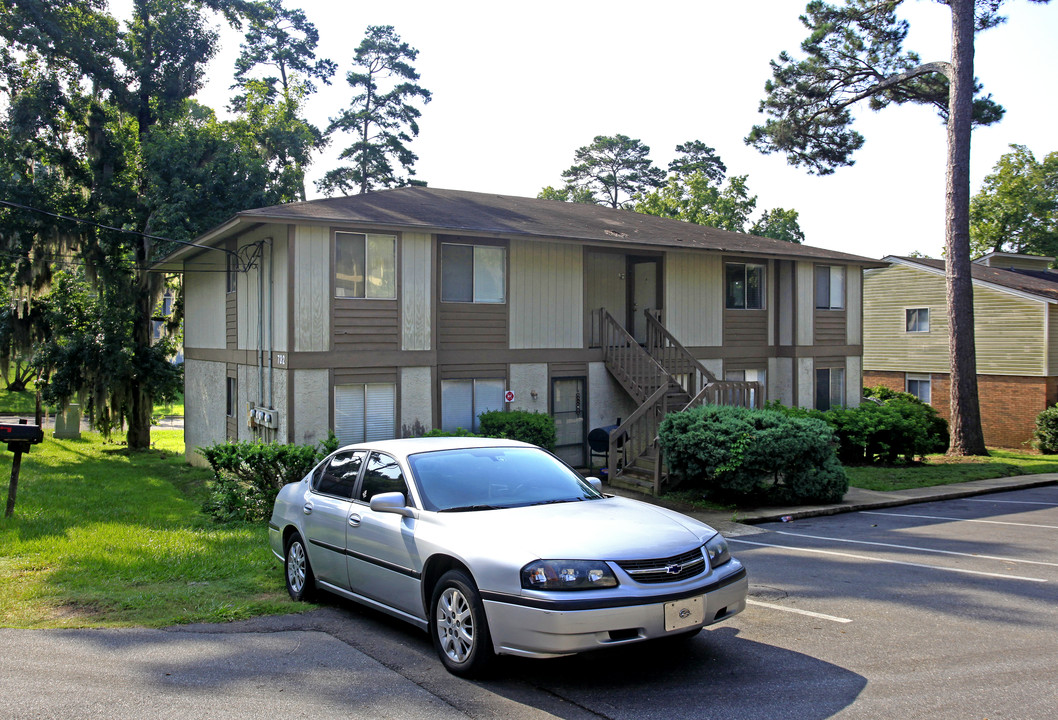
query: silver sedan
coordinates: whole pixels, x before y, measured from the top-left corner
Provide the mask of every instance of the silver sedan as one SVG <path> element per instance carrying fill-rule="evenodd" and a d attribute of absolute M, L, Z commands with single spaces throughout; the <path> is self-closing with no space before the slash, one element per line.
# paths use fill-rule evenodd
<path fill-rule="evenodd" d="M 288 591 L 295 600 L 308 600 L 318 588 L 367 605 L 428 630 L 442 663 L 455 675 L 480 675 L 495 653 L 544 658 L 672 636 L 686 637 L 744 610 L 748 584 L 745 568 L 729 554 L 727 542 L 712 528 L 680 514 L 641 502 L 602 494 L 598 479 L 585 479 L 546 451 L 515 441 L 474 438 L 420 438 L 351 445 L 332 453 L 301 481 L 285 486 L 278 495 L 269 527 L 271 549 L 284 563 Z"/>

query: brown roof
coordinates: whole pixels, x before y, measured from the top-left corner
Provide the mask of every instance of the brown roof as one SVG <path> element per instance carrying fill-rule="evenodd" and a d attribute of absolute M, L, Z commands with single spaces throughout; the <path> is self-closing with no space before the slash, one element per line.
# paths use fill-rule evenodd
<path fill-rule="evenodd" d="M 1032 270 L 1004 269 L 982 265 L 976 262 L 971 264 L 972 280 L 991 284 L 1058 302 L 1058 272 L 1049 270 L 1038 271 Z M 938 259 L 911 257 L 896 257 L 895 259 L 909 263 L 922 265 L 944 273 L 946 261 Z"/>
<path fill-rule="evenodd" d="M 881 267 L 886 263 L 865 257 L 714 228 L 607 207 L 504 195 L 421 187 L 404 187 L 359 195 L 290 203 L 240 212 L 232 220 L 240 222 L 324 222 L 410 229 L 453 234 L 482 234 L 582 241 L 602 244 L 677 247 L 733 252 L 740 254 L 826 260 Z M 217 238 L 216 229 L 202 238 Z"/>

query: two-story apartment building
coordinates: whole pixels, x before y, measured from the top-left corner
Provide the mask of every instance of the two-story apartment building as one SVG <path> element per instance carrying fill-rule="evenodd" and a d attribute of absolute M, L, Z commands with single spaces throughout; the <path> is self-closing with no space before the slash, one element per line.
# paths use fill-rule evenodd
<path fill-rule="evenodd" d="M 475 428 L 478 414 L 489 409 L 527 409 L 552 414 L 559 428 L 559 454 L 573 464 L 587 464 L 587 432 L 632 417 L 658 386 L 641 387 L 644 367 L 686 387 L 688 397 L 730 391 L 755 404 L 772 399 L 808 407 L 858 403 L 862 385 L 862 269 L 882 264 L 862 257 L 597 206 L 479 193 L 412 187 L 244 211 L 159 263 L 157 268 L 182 273 L 185 298 L 185 437 L 189 461 L 199 460 L 194 449 L 228 438 L 316 442 L 333 430 L 343 442 L 415 435 L 434 428 Z M 683 370 L 669 362 L 679 353 Z"/>
<path fill-rule="evenodd" d="M 1058 400 L 1058 272 L 1047 269 L 1055 258 L 994 252 L 972 263 L 976 357 L 982 426 L 987 445 L 1001 447 L 1024 447 L 1031 442 L 1037 414 Z M 864 356 L 864 383 L 868 386 L 882 385 L 911 393 L 935 407 L 943 418 L 949 417 L 949 340 L 944 260 L 888 256 L 889 267 L 869 270 L 865 275 L 864 301 L 869 309 L 865 319 Z"/>

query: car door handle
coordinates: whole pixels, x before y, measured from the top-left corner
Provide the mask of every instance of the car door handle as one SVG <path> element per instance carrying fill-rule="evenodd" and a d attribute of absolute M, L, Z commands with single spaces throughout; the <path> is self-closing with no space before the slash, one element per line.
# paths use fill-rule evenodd
<path fill-rule="evenodd" d="M 312 513 L 313 508 L 313 504 L 311 503 L 307 503 L 303 506 L 303 510 L 304 514 L 309 515 Z"/>
<path fill-rule="evenodd" d="M 361 516 L 355 513 L 349 516 L 349 522 L 350 526 L 357 527 L 361 524 Z"/>

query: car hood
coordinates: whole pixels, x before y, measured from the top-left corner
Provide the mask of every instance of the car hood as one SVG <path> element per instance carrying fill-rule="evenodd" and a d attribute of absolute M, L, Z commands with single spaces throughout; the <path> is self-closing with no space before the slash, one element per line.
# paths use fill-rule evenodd
<path fill-rule="evenodd" d="M 473 542 L 493 556 L 504 556 L 511 560 L 518 557 L 527 562 L 536 559 L 585 559 L 630 560 L 672 557 L 697 546 L 716 533 L 713 529 L 686 516 L 652 505 L 617 497 L 603 499 L 494 510 L 439 514 L 438 519 L 452 531 Z"/>

